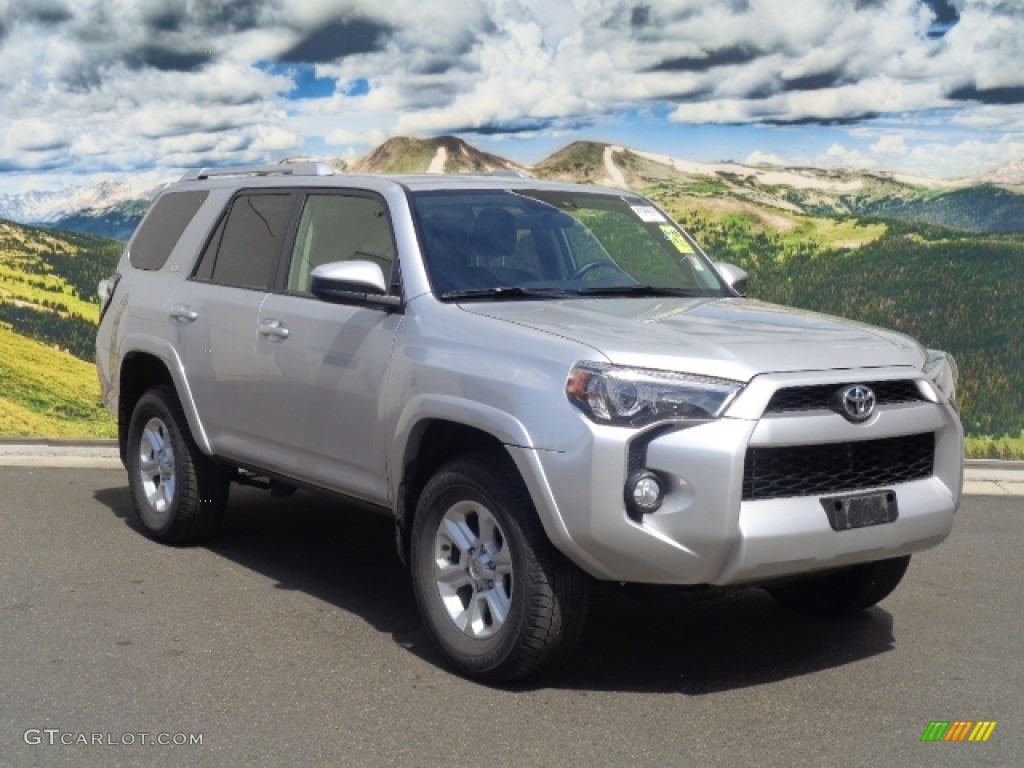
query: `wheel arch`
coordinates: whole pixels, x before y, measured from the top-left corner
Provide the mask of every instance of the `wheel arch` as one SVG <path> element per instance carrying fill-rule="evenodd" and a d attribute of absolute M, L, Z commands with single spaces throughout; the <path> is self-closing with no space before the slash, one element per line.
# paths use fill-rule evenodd
<path fill-rule="evenodd" d="M 425 486 L 439 468 L 458 456 L 482 451 L 506 449 L 503 441 L 486 430 L 450 419 L 434 417 L 422 419 L 414 424 L 409 431 L 402 454 L 395 508 L 396 526 L 396 543 L 399 556 L 404 564 L 409 564 L 409 535 L 415 510 Z"/>
<path fill-rule="evenodd" d="M 172 387 L 183 410 L 193 439 L 200 451 L 211 456 L 212 450 L 195 406 L 180 357 L 172 346 L 161 340 L 152 340 L 150 344 L 137 341 L 123 356 L 118 375 L 118 398 L 117 411 L 119 447 L 122 463 L 125 459 L 127 433 L 133 412 L 138 401 L 146 391 L 156 386 L 167 385 Z"/>

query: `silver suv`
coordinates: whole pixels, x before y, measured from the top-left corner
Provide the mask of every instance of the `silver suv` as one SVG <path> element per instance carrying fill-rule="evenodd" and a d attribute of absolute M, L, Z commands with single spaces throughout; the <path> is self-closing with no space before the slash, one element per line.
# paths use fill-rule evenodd
<path fill-rule="evenodd" d="M 102 283 L 97 362 L 106 404 L 115 417 L 138 522 L 150 537 L 167 543 L 193 542 L 211 531 L 223 515 L 231 482 L 325 491 L 392 516 L 425 627 L 452 666 L 468 676 L 499 682 L 532 674 L 566 656 L 582 631 L 592 581 L 669 585 L 758 585 L 790 608 L 821 613 L 867 609 L 888 595 L 904 576 L 911 554 L 935 546 L 950 533 L 962 488 L 962 432 L 955 403 L 956 367 L 951 358 L 894 332 L 742 298 L 746 275 L 735 266 L 712 263 L 688 234 L 651 201 L 631 192 L 505 176 L 337 176 L 321 165 L 284 165 L 191 172 L 160 194 L 124 252 L 116 275 Z"/>

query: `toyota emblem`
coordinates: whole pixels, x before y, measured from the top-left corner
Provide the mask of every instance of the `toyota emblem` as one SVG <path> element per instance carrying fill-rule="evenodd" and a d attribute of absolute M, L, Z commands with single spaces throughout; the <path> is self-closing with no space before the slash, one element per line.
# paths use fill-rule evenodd
<path fill-rule="evenodd" d="M 837 409 L 847 420 L 853 423 L 860 423 L 869 419 L 874 414 L 876 403 L 876 396 L 870 388 L 864 385 L 856 384 L 844 388 L 836 393 Z"/>

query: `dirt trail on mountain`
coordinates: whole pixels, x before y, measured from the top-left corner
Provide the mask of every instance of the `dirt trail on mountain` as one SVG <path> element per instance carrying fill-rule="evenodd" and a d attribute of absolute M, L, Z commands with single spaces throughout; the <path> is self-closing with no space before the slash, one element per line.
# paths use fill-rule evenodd
<path fill-rule="evenodd" d="M 613 155 L 616 152 L 622 152 L 624 148 L 617 146 L 606 146 L 604 150 L 603 157 L 604 166 L 607 174 L 607 181 L 613 185 L 619 187 L 628 188 L 625 178 L 619 168 L 614 164 Z"/>
<path fill-rule="evenodd" d="M 436 174 L 443 174 L 447 158 L 447 149 L 443 146 L 439 146 L 436 153 L 427 170 L 427 173 Z"/>

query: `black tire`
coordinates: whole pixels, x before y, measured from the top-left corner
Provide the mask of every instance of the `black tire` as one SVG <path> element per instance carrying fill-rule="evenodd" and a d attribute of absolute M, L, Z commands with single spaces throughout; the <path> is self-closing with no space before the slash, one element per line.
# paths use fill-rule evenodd
<path fill-rule="evenodd" d="M 548 541 L 529 495 L 511 459 L 502 452 L 486 452 L 457 458 L 441 468 L 428 482 L 417 505 L 411 536 L 411 571 L 417 605 L 430 636 L 455 669 L 468 676 L 485 682 L 507 682 L 533 675 L 567 657 L 575 647 L 585 624 L 591 579 Z M 439 580 L 444 571 L 452 574 L 451 584 Z M 453 543 L 457 540 L 466 542 L 465 552 Z M 464 578 L 467 584 L 458 587 L 457 580 Z M 466 628 L 460 628 L 456 621 L 466 621 Z"/>
<path fill-rule="evenodd" d="M 135 520 L 148 537 L 167 544 L 183 544 L 195 542 L 210 534 L 220 522 L 227 502 L 230 474 L 200 451 L 193 440 L 186 419 L 173 389 L 167 385 L 148 390 L 138 401 L 133 412 L 127 436 L 126 462 Z"/>
<path fill-rule="evenodd" d="M 862 564 L 826 574 L 811 576 L 766 589 L 784 607 L 803 613 L 816 614 L 852 613 L 865 610 L 878 603 L 894 591 L 901 581 L 909 566 L 910 555 L 902 557 Z"/>

